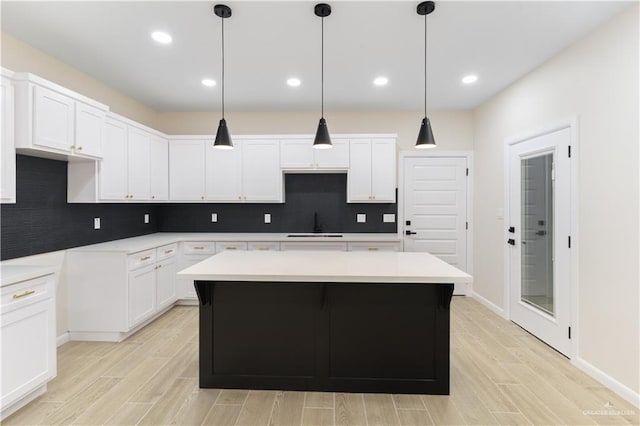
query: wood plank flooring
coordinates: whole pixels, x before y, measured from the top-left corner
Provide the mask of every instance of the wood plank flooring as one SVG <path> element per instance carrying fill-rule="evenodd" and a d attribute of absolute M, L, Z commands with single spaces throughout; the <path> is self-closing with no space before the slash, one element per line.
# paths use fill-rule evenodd
<path fill-rule="evenodd" d="M 455 297 L 452 304 L 451 329 L 451 396 L 443 396 L 223 390 L 198 388 L 197 327 L 197 307 L 178 306 L 122 343 L 70 342 L 58 348 L 58 375 L 49 385 L 48 392 L 4 421 L 4 425 L 99 425 L 284 425 L 374 426 L 379 425 L 488 425 L 553 424 L 586 425 L 640 424 L 638 409 L 572 366 L 568 360 L 513 324 L 502 319 L 471 298 Z"/>

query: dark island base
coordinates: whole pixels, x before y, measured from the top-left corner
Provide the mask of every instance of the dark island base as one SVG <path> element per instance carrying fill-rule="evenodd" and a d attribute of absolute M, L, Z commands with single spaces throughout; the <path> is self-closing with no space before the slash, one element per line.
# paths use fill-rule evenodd
<path fill-rule="evenodd" d="M 449 310 L 454 284 L 423 284 L 240 282 L 195 281 L 200 304 L 200 388 L 266 389 L 321 391 L 439 394 L 449 394 Z"/>

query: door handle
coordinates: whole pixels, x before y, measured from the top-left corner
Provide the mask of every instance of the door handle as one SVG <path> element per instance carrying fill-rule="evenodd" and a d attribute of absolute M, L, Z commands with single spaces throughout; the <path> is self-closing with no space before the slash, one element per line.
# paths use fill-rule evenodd
<path fill-rule="evenodd" d="M 405 233 L 405 235 L 413 235 L 417 234 L 417 232 L 409 231 L 411 230 L 406 230 Z"/>
<path fill-rule="evenodd" d="M 509 239 L 508 238 L 507 243 L 513 246 L 515 246 L 515 240 L 513 239 Z"/>
<path fill-rule="evenodd" d="M 511 233 L 515 233 L 515 227 L 511 226 L 508 228 L 508 232 Z"/>

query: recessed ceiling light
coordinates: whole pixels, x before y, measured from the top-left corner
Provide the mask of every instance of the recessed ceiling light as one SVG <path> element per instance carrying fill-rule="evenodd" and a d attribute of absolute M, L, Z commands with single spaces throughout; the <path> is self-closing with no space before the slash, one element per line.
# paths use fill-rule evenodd
<path fill-rule="evenodd" d="M 464 76 L 461 81 L 465 84 L 470 84 L 475 83 L 478 79 L 477 75 L 466 75 L 468 76 Z"/>
<path fill-rule="evenodd" d="M 289 78 L 287 81 L 287 85 L 293 87 L 297 87 L 301 85 L 301 80 L 297 78 Z"/>
<path fill-rule="evenodd" d="M 157 42 L 163 44 L 168 44 L 172 42 L 172 37 L 168 33 L 160 31 L 156 31 L 151 34 L 151 37 Z"/>
<path fill-rule="evenodd" d="M 383 86 L 387 84 L 389 80 L 388 79 L 387 77 L 381 76 L 376 78 L 375 78 L 373 82 L 376 86 Z"/>
<path fill-rule="evenodd" d="M 207 87 L 213 87 L 217 84 L 215 80 L 206 78 L 202 80 L 202 84 Z"/>

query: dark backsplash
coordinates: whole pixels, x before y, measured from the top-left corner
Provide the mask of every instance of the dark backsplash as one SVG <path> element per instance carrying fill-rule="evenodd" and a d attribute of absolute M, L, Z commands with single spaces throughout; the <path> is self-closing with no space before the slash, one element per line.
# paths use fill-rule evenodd
<path fill-rule="evenodd" d="M 279 233 L 312 232 L 316 213 L 323 232 L 361 233 L 396 233 L 396 223 L 382 223 L 383 213 L 397 214 L 397 204 L 346 204 L 346 174 L 287 174 L 285 178 L 286 204 L 197 204 L 191 203 L 169 204 L 133 204 L 129 203 L 107 204 L 66 204 L 67 162 L 17 155 L 17 203 L 0 205 L 0 231 L 1 235 L 0 256 L 3 260 L 157 232 L 274 232 Z M 367 223 L 356 223 L 356 216 L 359 212 L 367 215 Z M 101 217 L 101 230 L 93 230 L 94 217 Z M 271 224 L 264 224 L 264 213 L 271 213 Z M 218 223 L 211 223 L 211 213 L 218 213 Z M 144 224 L 144 213 L 150 214 L 150 224 Z"/>

